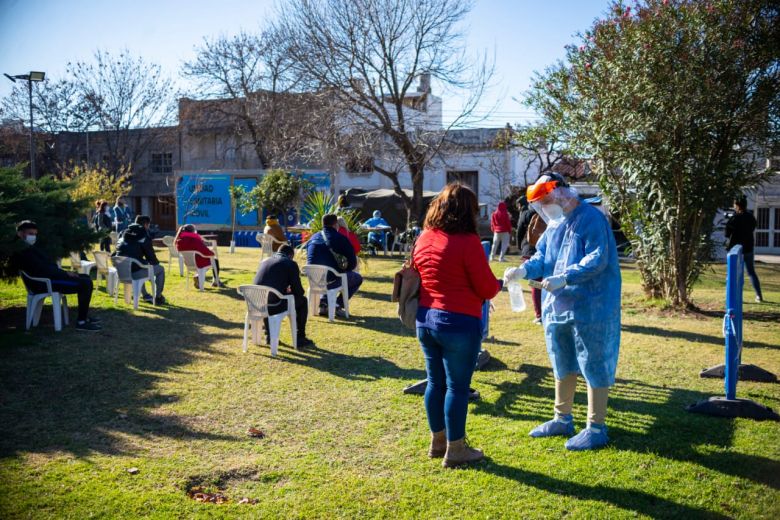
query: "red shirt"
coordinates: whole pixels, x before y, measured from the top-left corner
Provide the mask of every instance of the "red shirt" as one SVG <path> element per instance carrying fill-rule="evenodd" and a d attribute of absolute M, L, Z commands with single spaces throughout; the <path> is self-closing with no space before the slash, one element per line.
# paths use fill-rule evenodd
<path fill-rule="evenodd" d="M 511 232 L 511 218 L 504 202 L 499 202 L 496 211 L 494 211 L 491 217 L 491 229 L 494 233 Z"/>
<path fill-rule="evenodd" d="M 339 227 L 338 232 L 348 238 L 351 244 L 356 255 L 361 251 L 361 247 L 358 236 L 353 232 L 343 227 Z"/>
<path fill-rule="evenodd" d="M 413 257 L 414 265 L 420 273 L 421 283 L 419 302 L 420 306 L 473 316 L 482 319 L 482 301 L 493 298 L 500 290 L 500 283 L 492 273 L 479 238 L 477 234 L 449 234 L 437 229 L 426 229 L 417 240 Z"/>
<path fill-rule="evenodd" d="M 197 251 L 204 255 L 211 257 L 214 256 L 214 252 L 209 249 L 204 242 L 202 237 L 196 233 L 193 233 L 182 231 L 177 238 L 175 245 L 178 251 Z M 210 260 L 196 255 L 196 265 L 200 268 L 210 266 Z"/>

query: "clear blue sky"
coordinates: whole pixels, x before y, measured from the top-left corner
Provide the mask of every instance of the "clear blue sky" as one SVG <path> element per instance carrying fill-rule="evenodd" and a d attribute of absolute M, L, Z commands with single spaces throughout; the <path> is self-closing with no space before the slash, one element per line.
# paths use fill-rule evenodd
<path fill-rule="evenodd" d="M 193 49 L 205 36 L 230 35 L 241 29 L 254 30 L 273 10 L 273 0 L 101 0 L 0 0 L 0 73 L 21 74 L 33 70 L 43 70 L 52 78 L 63 75 L 67 61 L 88 60 L 96 48 L 115 52 L 125 48 L 149 61 L 159 63 L 172 77 L 177 78 L 180 64 L 194 55 Z M 482 113 L 497 103 L 498 107 L 493 117 L 479 126 L 495 126 L 527 120 L 532 115 L 511 97 L 519 98 L 528 87 L 534 71 L 543 69 L 564 56 L 564 45 L 571 43 L 576 32 L 585 30 L 606 8 L 608 0 L 476 0 L 476 4 L 467 21 L 469 50 L 486 50 L 496 58 L 496 86 L 487 93 L 479 110 Z M 444 98 L 445 119 L 460 107 L 457 99 Z M 10 92 L 11 82 L 0 76 L 0 98 Z"/>

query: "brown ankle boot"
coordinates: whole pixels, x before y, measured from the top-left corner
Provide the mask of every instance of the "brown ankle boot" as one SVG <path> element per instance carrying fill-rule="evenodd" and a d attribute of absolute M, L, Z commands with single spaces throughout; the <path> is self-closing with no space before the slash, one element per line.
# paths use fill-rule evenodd
<path fill-rule="evenodd" d="M 442 465 L 447 468 L 453 468 L 474 462 L 480 461 L 484 458 L 484 454 L 481 450 L 469 447 L 464 438 L 456 441 L 448 442 L 446 451 Z"/>
<path fill-rule="evenodd" d="M 445 430 L 441 430 L 440 432 L 431 432 L 431 441 L 429 450 L 428 455 L 431 458 L 440 458 L 444 457 L 447 448 L 447 444 Z"/>

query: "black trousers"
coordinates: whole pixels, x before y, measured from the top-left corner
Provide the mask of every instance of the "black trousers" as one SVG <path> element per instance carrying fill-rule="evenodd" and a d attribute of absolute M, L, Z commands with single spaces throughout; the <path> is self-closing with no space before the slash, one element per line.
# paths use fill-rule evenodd
<path fill-rule="evenodd" d="M 53 291 L 65 294 L 78 294 L 78 321 L 83 321 L 87 319 L 93 288 L 93 283 L 88 275 L 80 274 L 79 276 L 67 279 L 51 281 Z"/>
<path fill-rule="evenodd" d="M 110 252 L 112 241 L 110 236 L 107 236 L 100 240 L 100 251 L 103 251 Z"/>
<path fill-rule="evenodd" d="M 305 330 L 307 320 L 308 308 L 308 302 L 306 296 L 295 296 L 296 326 L 297 324 L 297 337 L 299 341 L 306 337 Z M 269 311 L 273 315 L 281 313 L 287 310 L 287 301 L 281 301 L 275 308 L 269 307 Z M 266 336 L 266 340 L 270 340 L 269 335 L 268 320 L 264 318 L 264 328 Z"/>

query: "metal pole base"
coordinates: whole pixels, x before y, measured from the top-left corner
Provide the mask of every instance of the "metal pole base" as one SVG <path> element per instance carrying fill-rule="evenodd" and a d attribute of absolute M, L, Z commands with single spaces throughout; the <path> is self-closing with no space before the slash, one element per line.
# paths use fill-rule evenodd
<path fill-rule="evenodd" d="M 753 364 L 740 364 L 738 371 L 738 380 L 745 381 L 764 382 L 775 383 L 779 381 L 776 375 Z M 700 377 L 705 378 L 718 378 L 723 379 L 725 376 L 725 365 L 722 364 L 700 371 Z"/>
<path fill-rule="evenodd" d="M 710 397 L 709 399 L 700 401 L 686 407 L 686 411 L 694 413 L 698 413 L 715 416 L 733 418 L 738 417 L 755 419 L 756 420 L 769 420 L 780 421 L 780 416 L 770 408 L 762 405 L 751 400 L 743 399 L 739 399 L 729 400 L 724 397 Z"/>

